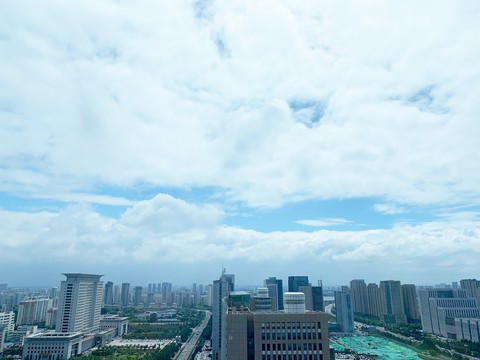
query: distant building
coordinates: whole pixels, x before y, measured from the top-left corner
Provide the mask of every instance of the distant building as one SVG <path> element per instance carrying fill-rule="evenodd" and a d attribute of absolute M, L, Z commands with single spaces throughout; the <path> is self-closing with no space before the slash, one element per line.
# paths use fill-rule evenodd
<path fill-rule="evenodd" d="M 56 332 L 67 333 L 90 333 L 98 330 L 99 326 L 100 316 L 103 294 L 103 282 L 99 279 L 104 275 L 98 275 L 74 273 L 65 273 L 66 279 L 61 282 L 59 308 L 56 323 Z"/>
<path fill-rule="evenodd" d="M 228 306 L 231 307 L 239 308 L 246 307 L 250 308 L 251 304 L 251 296 L 248 292 L 242 291 L 231 291 L 229 297 L 229 302 Z"/>
<path fill-rule="evenodd" d="M 137 306 L 141 304 L 142 303 L 143 289 L 141 286 L 136 286 L 134 290 L 134 305 Z"/>
<path fill-rule="evenodd" d="M 353 333 L 354 329 L 354 318 L 351 294 L 341 291 L 335 291 L 334 294 L 336 314 L 336 322 L 339 326 L 342 332 Z"/>
<path fill-rule="evenodd" d="M 3 354 L 4 345 L 7 329 L 5 325 L 0 324 L 0 358 L 2 358 Z"/>
<path fill-rule="evenodd" d="M 468 297 L 475 298 L 477 301 L 477 305 L 479 305 L 480 303 L 480 281 L 479 281 L 475 279 L 464 279 L 460 280 L 460 288 L 466 290 Z"/>
<path fill-rule="evenodd" d="M 419 296 L 421 320 L 423 331 L 431 333 L 455 340 L 462 340 L 463 338 L 474 337 L 471 335 L 465 335 L 465 326 L 470 326 L 470 322 L 456 319 L 480 319 L 480 309 L 477 305 L 476 299 L 467 295 L 466 289 L 419 289 Z M 471 321 L 472 326 L 478 326 L 478 321 Z"/>
<path fill-rule="evenodd" d="M 24 300 L 26 301 L 21 301 L 19 304 L 17 318 L 16 325 L 27 325 L 34 324 L 36 320 L 36 316 L 37 302 L 36 300 Z"/>
<path fill-rule="evenodd" d="M 269 297 L 274 298 L 275 298 L 276 304 L 276 308 L 279 310 L 283 310 L 283 281 L 280 279 L 275 278 L 277 277 L 271 277 L 269 278 L 264 280 L 264 286 L 268 289 L 269 293 Z"/>
<path fill-rule="evenodd" d="M 128 283 L 122 283 L 121 296 L 121 300 L 122 306 L 126 306 L 125 307 L 129 305 L 130 289 L 130 284 Z"/>
<path fill-rule="evenodd" d="M 15 315 L 13 311 L 9 311 L 11 312 L 0 312 L 0 326 L 5 326 L 8 332 L 14 331 L 15 323 Z"/>
<path fill-rule="evenodd" d="M 47 312 L 46 316 L 45 325 L 45 326 L 50 327 L 55 326 L 56 324 L 56 319 L 58 312 L 58 308 L 50 308 Z"/>
<path fill-rule="evenodd" d="M 357 279 L 350 282 L 351 296 L 352 294 L 353 309 L 354 313 L 363 314 L 369 314 L 369 309 L 367 292 L 367 288 L 364 279 Z"/>
<path fill-rule="evenodd" d="M 264 311 L 262 312 L 269 311 L 275 311 L 276 309 L 276 298 L 269 297 L 269 293 L 268 288 L 264 287 L 266 288 L 258 288 L 257 292 L 257 296 L 256 296 L 252 299 L 252 303 L 251 310 L 259 312 Z"/>
<path fill-rule="evenodd" d="M 402 284 L 401 286 L 402 294 L 402 298 L 404 307 L 404 311 L 407 318 L 407 322 L 411 323 L 420 321 L 419 307 L 416 293 L 416 289 L 415 285 L 411 284 Z"/>
<path fill-rule="evenodd" d="M 299 292 L 299 287 L 302 286 L 307 286 L 309 285 L 308 276 L 289 276 L 288 279 L 288 292 Z"/>
<path fill-rule="evenodd" d="M 400 281 L 389 280 L 387 281 L 381 281 L 380 286 L 382 301 L 382 307 L 383 313 L 380 319 L 386 323 L 392 323 L 403 324 L 407 322 L 403 304 L 402 299 L 401 285 Z"/>
<path fill-rule="evenodd" d="M 383 306 L 381 294 L 381 291 L 377 284 L 373 283 L 369 283 L 367 286 L 368 308 L 368 314 L 374 316 L 378 317 L 380 318 L 383 313 Z"/>
<path fill-rule="evenodd" d="M 104 297 L 104 304 L 107 305 L 113 305 L 114 303 L 114 293 L 113 282 L 110 281 L 105 284 Z"/>

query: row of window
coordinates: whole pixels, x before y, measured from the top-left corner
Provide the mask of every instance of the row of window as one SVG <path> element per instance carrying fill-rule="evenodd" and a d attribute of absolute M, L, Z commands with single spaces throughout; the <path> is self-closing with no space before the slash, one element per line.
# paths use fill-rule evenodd
<path fill-rule="evenodd" d="M 284 344 L 286 343 L 275 344 L 271 344 L 267 343 L 269 344 L 262 344 L 262 351 L 287 351 L 285 350 L 294 351 L 298 350 L 311 351 L 322 350 L 322 344 L 320 343 L 292 343 Z"/>
<path fill-rule="evenodd" d="M 313 332 L 314 333 L 308 332 L 309 333 L 303 332 L 305 333 L 297 332 L 292 333 L 288 332 L 286 335 L 284 332 L 280 333 L 273 333 L 271 334 L 262 332 L 261 336 L 262 340 L 287 340 L 285 339 L 292 340 L 317 340 L 317 333 Z M 321 338 L 321 334 L 319 331 L 318 336 L 319 341 Z"/>
<path fill-rule="evenodd" d="M 268 355 L 264 354 L 266 355 L 262 355 L 262 360 L 323 360 L 323 355 L 319 354 L 320 355 L 314 354 L 294 354 L 272 355 Z"/>

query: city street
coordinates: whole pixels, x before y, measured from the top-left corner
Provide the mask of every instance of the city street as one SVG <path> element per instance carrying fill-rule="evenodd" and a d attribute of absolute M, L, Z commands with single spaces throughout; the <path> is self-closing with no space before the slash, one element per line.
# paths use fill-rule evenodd
<path fill-rule="evenodd" d="M 188 340 L 183 344 L 175 356 L 173 360 L 187 360 L 191 353 L 193 352 L 198 341 L 211 316 L 211 311 L 205 311 L 206 316 L 200 325 L 193 329 L 192 334 Z"/>

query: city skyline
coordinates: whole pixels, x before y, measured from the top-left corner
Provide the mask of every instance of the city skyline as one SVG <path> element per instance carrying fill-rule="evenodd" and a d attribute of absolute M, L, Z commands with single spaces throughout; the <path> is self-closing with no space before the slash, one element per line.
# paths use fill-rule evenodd
<path fill-rule="evenodd" d="M 478 43 L 480 4 L 475 2 L 326 3 L 178 1 L 169 3 L 103 1 L 86 6 L 54 1 L 43 4 L 20 0 L 3 4 L 0 16 L 0 52 L 10 55 L 0 59 L 0 279 L 15 286 L 54 285 L 61 271 L 112 274 L 108 281 L 145 285 L 147 274 L 179 284 L 206 283 L 217 278 L 222 266 L 239 275 L 238 284 L 259 284 L 270 276 L 308 275 L 313 281 L 324 279 L 325 284 L 340 285 L 360 276 L 375 282 L 386 279 L 425 285 L 477 277 L 480 248 L 480 125 Z"/>

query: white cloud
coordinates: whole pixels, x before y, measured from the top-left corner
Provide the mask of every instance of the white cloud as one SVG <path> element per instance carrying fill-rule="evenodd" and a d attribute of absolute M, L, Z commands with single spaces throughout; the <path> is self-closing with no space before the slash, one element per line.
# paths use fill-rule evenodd
<path fill-rule="evenodd" d="M 393 203 L 378 203 L 380 204 L 375 204 L 373 208 L 375 211 L 380 213 L 389 215 L 400 214 L 405 212 L 404 208 Z"/>
<path fill-rule="evenodd" d="M 296 223 L 307 226 L 320 227 L 325 227 L 339 225 L 343 225 L 349 223 L 351 223 L 351 221 L 345 219 L 337 218 L 324 218 L 326 219 L 308 220 L 297 220 Z"/>
<path fill-rule="evenodd" d="M 248 280 L 247 284 L 255 283 L 279 266 L 278 276 L 292 275 L 293 270 L 305 273 L 323 274 L 325 280 L 336 284 L 361 276 L 375 279 L 398 278 L 404 281 L 427 282 L 461 278 L 476 271 L 479 254 L 480 222 L 475 218 L 432 222 L 416 225 L 400 224 L 388 230 L 343 231 L 323 230 L 312 232 L 293 231 L 285 232 L 262 232 L 221 225 L 222 211 L 211 205 L 194 205 L 161 193 L 151 200 L 143 201 L 128 209 L 119 220 L 102 216 L 86 205 L 72 205 L 58 213 L 25 213 L 0 211 L 0 247 L 2 251 L 2 266 L 12 271 L 11 279 L 15 278 L 13 271 L 19 267 L 33 269 L 39 266 L 36 276 L 44 274 L 43 266 L 55 267 L 55 274 L 72 269 L 86 268 L 90 271 L 104 271 L 110 277 L 143 281 L 148 272 L 175 281 L 190 281 L 193 277 L 206 282 L 218 275 L 221 264 L 238 264 L 238 269 Z"/>
<path fill-rule="evenodd" d="M 0 190 L 23 195 L 88 193 L 97 186 L 134 186 L 139 183 L 157 186 L 214 186 L 227 189 L 229 198 L 255 206 L 274 207 L 293 200 L 376 196 L 385 198 L 387 202 L 409 204 L 437 204 L 468 203 L 479 196 L 480 171 L 478 117 L 479 68 L 476 60 L 480 53 L 475 36 L 480 30 L 476 15 L 479 4 L 468 2 L 410 4 L 405 3 L 366 4 L 302 2 L 212 2 L 199 14 L 190 1 L 129 3 L 106 1 L 79 5 L 54 1 L 38 3 L 15 1 L 4 5 L 0 17 L 0 52 L 7 55 L 0 60 L 0 152 L 2 156 Z M 293 103 L 306 106 L 292 110 Z"/>

